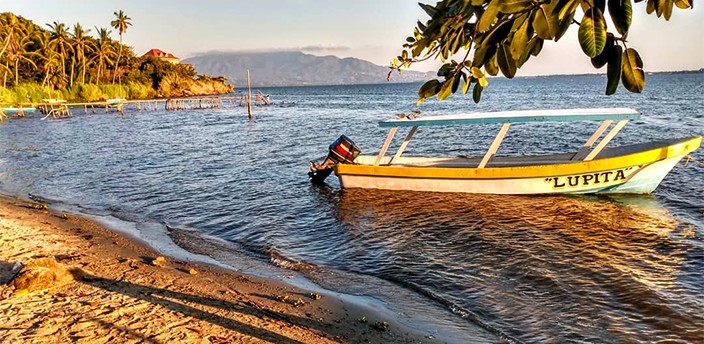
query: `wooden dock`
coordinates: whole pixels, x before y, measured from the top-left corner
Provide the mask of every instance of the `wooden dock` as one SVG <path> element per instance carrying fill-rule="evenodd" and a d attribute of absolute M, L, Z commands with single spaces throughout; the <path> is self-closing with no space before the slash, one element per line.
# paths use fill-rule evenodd
<path fill-rule="evenodd" d="M 45 116 L 41 119 L 58 119 L 71 117 L 72 113 L 82 108 L 85 114 L 102 112 L 106 113 L 113 112 L 123 115 L 129 110 L 137 112 L 146 111 L 156 111 L 160 110 L 173 111 L 212 109 L 231 107 L 244 107 L 252 104 L 256 106 L 266 106 L 271 105 L 269 96 L 257 91 L 255 95 L 204 96 L 200 97 L 186 97 L 140 100 L 126 100 L 112 99 L 103 101 L 85 102 L 69 102 L 61 100 L 49 100 L 38 103 L 0 103 L 0 105 L 7 104 L 18 107 L 34 107 Z"/>

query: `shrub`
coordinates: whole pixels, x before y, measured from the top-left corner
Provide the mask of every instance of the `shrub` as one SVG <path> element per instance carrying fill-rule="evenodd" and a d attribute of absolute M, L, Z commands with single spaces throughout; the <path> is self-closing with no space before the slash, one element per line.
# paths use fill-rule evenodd
<path fill-rule="evenodd" d="M 7 103 L 12 103 L 41 102 L 42 99 L 51 98 L 62 98 L 63 96 L 62 92 L 47 87 L 43 87 L 36 83 L 22 83 L 16 86 L 8 88 L 0 87 L 0 102 Z"/>
<path fill-rule="evenodd" d="M 135 82 L 128 82 L 127 85 L 128 91 L 128 95 L 129 99 L 150 99 L 155 97 L 156 93 L 150 86 L 143 84 Z"/>
<path fill-rule="evenodd" d="M 67 99 L 72 100 L 97 101 L 106 98 L 100 87 L 94 84 L 88 84 L 76 83 L 70 90 Z"/>
<path fill-rule="evenodd" d="M 128 98 L 128 87 L 125 85 L 108 84 L 104 84 L 99 86 L 101 90 L 105 96 L 105 99 L 116 98 Z"/>

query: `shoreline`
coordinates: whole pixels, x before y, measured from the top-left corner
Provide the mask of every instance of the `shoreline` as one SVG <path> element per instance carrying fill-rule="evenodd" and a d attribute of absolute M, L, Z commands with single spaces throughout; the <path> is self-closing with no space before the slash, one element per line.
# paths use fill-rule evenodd
<path fill-rule="evenodd" d="M 312 291 L 278 280 L 254 276 L 206 263 L 166 257 L 162 267 L 154 262 L 160 254 L 129 234 L 116 232 L 88 217 L 34 207 L 35 203 L 0 195 L 0 317 L 6 320 L 0 335 L 0 342 L 106 342 L 118 338 L 136 342 L 158 342 L 176 340 L 183 342 L 198 342 L 205 338 L 225 341 L 311 343 L 346 342 L 423 343 L 441 341 L 402 324 L 385 312 L 370 305 L 362 305 L 337 296 L 332 292 Z M 83 268 L 91 277 L 24 295 L 13 295 L 6 283 L 14 275 L 12 267 L 18 262 L 25 264 L 39 257 L 54 257 L 62 266 Z M 388 322 L 388 330 L 377 330 L 373 325 L 378 322 Z M 359 321 L 364 316 L 367 323 Z"/>

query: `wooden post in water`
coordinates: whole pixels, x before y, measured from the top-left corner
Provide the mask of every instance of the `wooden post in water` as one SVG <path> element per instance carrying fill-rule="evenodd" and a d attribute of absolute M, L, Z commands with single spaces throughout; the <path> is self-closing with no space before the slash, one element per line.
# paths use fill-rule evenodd
<path fill-rule="evenodd" d="M 250 72 L 249 69 L 248 71 L 247 69 L 247 73 L 248 93 L 247 105 L 248 113 L 248 119 L 251 120 L 252 118 L 252 107 L 251 102 L 252 98 L 251 93 Z"/>

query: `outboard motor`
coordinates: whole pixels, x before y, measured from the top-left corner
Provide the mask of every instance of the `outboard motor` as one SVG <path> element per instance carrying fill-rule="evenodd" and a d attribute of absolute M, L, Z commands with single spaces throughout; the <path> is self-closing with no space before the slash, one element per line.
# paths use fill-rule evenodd
<path fill-rule="evenodd" d="M 362 150 L 350 139 L 344 135 L 342 135 L 330 145 L 328 154 L 324 161 L 320 164 L 310 161 L 310 171 L 308 174 L 312 183 L 321 184 L 332 173 L 334 166 L 340 163 L 353 164 L 355 160 Z"/>

